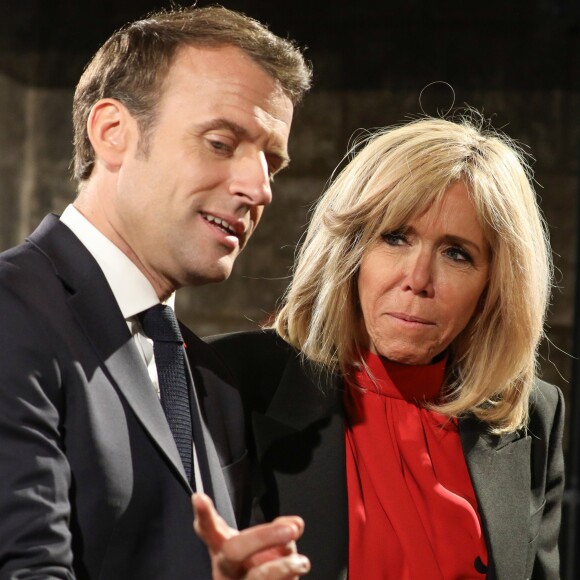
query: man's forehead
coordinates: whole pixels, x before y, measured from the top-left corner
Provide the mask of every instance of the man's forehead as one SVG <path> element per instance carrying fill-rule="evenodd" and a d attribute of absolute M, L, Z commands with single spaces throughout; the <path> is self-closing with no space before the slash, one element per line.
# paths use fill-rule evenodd
<path fill-rule="evenodd" d="M 200 46 L 194 45 L 184 45 L 178 48 L 171 62 L 169 70 L 183 66 L 195 70 L 210 72 L 215 72 L 217 77 L 222 69 L 229 69 L 235 72 L 239 69 L 240 65 L 258 69 L 265 75 L 274 81 L 273 77 L 268 73 L 252 58 L 244 50 L 232 45 L 223 44 L 221 45 Z"/>
<path fill-rule="evenodd" d="M 179 48 L 168 70 L 161 88 L 164 93 L 167 88 L 177 84 L 190 85 L 188 90 L 211 90 L 212 85 L 219 86 L 219 90 L 223 90 L 233 92 L 238 91 L 243 94 L 253 95 L 261 100 L 271 100 L 273 104 L 289 101 L 292 111 L 292 101 L 283 89 L 279 81 L 271 75 L 242 50 L 234 46 L 226 45 L 205 47 L 191 46 L 187 45 Z"/>

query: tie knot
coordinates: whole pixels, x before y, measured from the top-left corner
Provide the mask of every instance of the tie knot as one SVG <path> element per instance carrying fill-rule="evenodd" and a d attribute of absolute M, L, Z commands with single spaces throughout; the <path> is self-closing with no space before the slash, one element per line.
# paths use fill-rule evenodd
<path fill-rule="evenodd" d="M 173 310 L 171 307 L 163 304 L 158 304 L 139 314 L 139 318 L 144 331 L 148 337 L 154 341 L 183 343 L 183 339 L 180 330 L 179 325 Z"/>

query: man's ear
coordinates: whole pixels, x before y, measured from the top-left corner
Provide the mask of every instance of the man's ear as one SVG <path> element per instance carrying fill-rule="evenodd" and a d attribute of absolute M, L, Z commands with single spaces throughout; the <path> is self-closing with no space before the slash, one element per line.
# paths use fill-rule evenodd
<path fill-rule="evenodd" d="M 115 99 L 106 98 L 98 101 L 93 107 L 88 117 L 87 126 L 88 135 L 95 152 L 95 159 L 97 164 L 102 163 L 110 170 L 114 171 L 120 167 L 126 154 L 134 145 L 134 140 L 138 139 L 138 130 L 136 122 L 122 103 Z"/>

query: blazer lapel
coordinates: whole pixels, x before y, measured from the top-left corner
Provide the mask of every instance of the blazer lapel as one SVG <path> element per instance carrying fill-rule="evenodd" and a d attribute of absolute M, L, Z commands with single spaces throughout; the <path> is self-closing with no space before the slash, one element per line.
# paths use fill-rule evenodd
<path fill-rule="evenodd" d="M 298 355 L 291 355 L 288 360 L 281 376 L 279 385 L 266 411 L 265 415 L 292 429 L 299 430 L 303 429 L 315 422 L 337 412 L 342 412 L 342 384 L 339 378 L 334 375 L 319 375 L 309 362 L 303 359 Z"/>
<path fill-rule="evenodd" d="M 276 392 L 265 414 L 253 413 L 253 425 L 259 459 L 264 469 L 266 479 L 273 478 L 276 482 L 268 481 L 263 488 L 266 506 L 270 504 L 274 513 L 302 515 L 306 523 L 304 537 L 298 542 L 299 550 L 310 558 L 312 563 L 312 577 L 321 579 L 346 578 L 348 551 L 348 507 L 346 481 L 344 426 L 341 382 L 335 378 L 324 381 L 324 387 L 307 363 L 303 364 L 299 357 L 290 356 Z"/>
<path fill-rule="evenodd" d="M 530 511 L 529 502 L 530 476 L 530 455 L 531 439 L 523 433 L 515 433 L 503 436 L 493 436 L 486 432 L 486 427 L 475 419 L 470 418 L 459 421 L 459 430 L 464 453 L 478 502 L 483 526 L 486 532 L 490 566 L 487 577 L 508 580 L 515 578 L 524 578 L 526 562 L 528 535 L 521 532 L 529 528 Z"/>
<path fill-rule="evenodd" d="M 69 305 L 74 316 L 108 372 L 110 380 L 115 384 L 126 400 L 138 419 L 160 450 L 167 458 L 185 487 L 191 494 L 191 488 L 187 480 L 178 451 L 157 396 L 150 386 L 150 380 L 143 362 L 131 337 L 127 326 L 105 277 L 97 263 L 75 235 L 54 216 L 48 216 L 29 238 L 52 262 L 57 274 L 69 292 Z"/>
<path fill-rule="evenodd" d="M 253 413 L 253 424 L 260 434 L 256 441 L 258 454 L 260 459 L 281 439 L 305 430 L 314 424 L 327 420 L 334 414 L 339 413 L 342 417 L 342 403 L 340 397 L 342 391 L 340 381 L 335 377 L 329 377 L 322 388 L 309 364 L 298 357 L 290 357 L 281 377 L 279 385 L 265 413 Z"/>

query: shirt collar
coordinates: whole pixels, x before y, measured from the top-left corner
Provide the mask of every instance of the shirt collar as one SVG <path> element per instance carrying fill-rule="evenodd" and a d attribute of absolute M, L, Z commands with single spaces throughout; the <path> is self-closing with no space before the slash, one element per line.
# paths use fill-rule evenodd
<path fill-rule="evenodd" d="M 68 205 L 60 219 L 78 238 L 96 260 L 103 272 L 125 319 L 132 317 L 145 310 L 159 303 L 159 299 L 151 283 L 141 271 L 121 250 L 102 233 L 72 205 Z M 174 308 L 175 294 L 173 293 L 165 303 Z"/>

